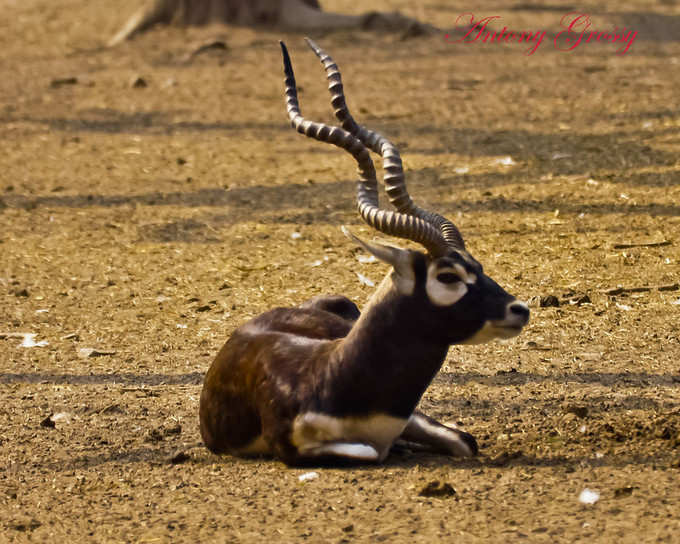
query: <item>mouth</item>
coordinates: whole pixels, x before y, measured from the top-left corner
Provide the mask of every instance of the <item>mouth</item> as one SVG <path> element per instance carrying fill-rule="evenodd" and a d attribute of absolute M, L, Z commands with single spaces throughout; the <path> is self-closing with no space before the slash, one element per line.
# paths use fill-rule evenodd
<path fill-rule="evenodd" d="M 507 339 L 512 338 L 520 334 L 524 326 L 512 325 L 507 325 L 501 326 L 497 325 L 493 325 L 492 328 L 493 332 L 498 339 Z"/>
<path fill-rule="evenodd" d="M 479 344 L 488 342 L 492 340 L 506 340 L 519 335 L 523 328 L 523 324 L 509 324 L 504 320 L 500 320 L 498 321 L 487 321 L 483 327 L 472 337 L 460 343 L 463 344 Z"/>

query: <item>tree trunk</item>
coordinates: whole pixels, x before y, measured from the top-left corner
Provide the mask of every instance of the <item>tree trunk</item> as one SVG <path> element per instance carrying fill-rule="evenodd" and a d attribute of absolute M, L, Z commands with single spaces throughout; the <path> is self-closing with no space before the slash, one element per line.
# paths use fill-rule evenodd
<path fill-rule="evenodd" d="M 429 33 L 437 29 L 428 25 L 424 25 L 398 13 L 379 13 L 373 12 L 361 15 L 346 15 L 322 11 L 317 0 L 147 0 L 147 3 L 131 16 L 122 28 L 109 40 L 108 45 L 113 46 L 157 24 L 200 25 L 217 22 L 249 26 L 262 25 L 277 26 L 282 29 L 306 31 L 323 29 L 328 30 L 347 28 L 362 28 L 386 30 L 400 30 L 418 34 Z"/>

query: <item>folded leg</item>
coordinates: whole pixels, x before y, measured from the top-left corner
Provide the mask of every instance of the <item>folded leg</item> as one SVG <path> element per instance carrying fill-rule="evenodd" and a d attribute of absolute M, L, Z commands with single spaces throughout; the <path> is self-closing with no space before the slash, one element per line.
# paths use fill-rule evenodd
<path fill-rule="evenodd" d="M 416 410 L 409 419 L 407 424 L 400 437 L 401 440 L 427 446 L 437 451 L 464 457 L 473 456 L 478 453 L 478 446 L 473 436 L 454 427 L 444 425 Z"/>
<path fill-rule="evenodd" d="M 379 461 L 379 452 L 372 446 L 367 444 L 352 442 L 342 442 L 341 441 L 324 443 L 310 448 L 301 449 L 300 454 L 305 458 L 335 458 L 344 459 L 348 461 L 363 462 L 375 462 Z"/>

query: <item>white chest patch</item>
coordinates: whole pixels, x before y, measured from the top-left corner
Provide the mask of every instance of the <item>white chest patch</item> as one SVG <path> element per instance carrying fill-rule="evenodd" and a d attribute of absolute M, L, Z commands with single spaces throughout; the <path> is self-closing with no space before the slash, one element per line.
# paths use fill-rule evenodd
<path fill-rule="evenodd" d="M 482 327 L 471 337 L 459 343 L 468 345 L 485 343 L 495 339 L 504 340 L 517 336 L 521 331 L 521 327 L 504 325 L 504 320 L 500 320 L 496 321 L 486 321 Z"/>
<path fill-rule="evenodd" d="M 340 444 L 352 444 L 354 449 L 364 446 L 372 448 L 378 453 L 378 460 L 383 460 L 387 455 L 393 443 L 402 433 L 408 420 L 383 414 L 377 414 L 361 417 L 336 417 L 321 413 L 313 412 L 307 412 L 297 416 L 293 422 L 291 440 L 301 454 L 312 454 L 316 452 L 331 452 L 339 454 L 346 448 Z M 348 455 L 350 457 L 362 457 L 364 456 Z"/>

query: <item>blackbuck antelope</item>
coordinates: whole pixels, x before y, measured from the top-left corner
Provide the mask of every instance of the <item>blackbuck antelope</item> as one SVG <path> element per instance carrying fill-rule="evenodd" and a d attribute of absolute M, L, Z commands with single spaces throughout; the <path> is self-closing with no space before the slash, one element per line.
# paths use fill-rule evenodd
<path fill-rule="evenodd" d="M 293 308 L 277 308 L 256 317 L 236 330 L 222 348 L 205 376 L 200 402 L 200 422 L 203 441 L 212 452 L 240 455 L 274 455 L 291 465 L 333 461 L 377 462 L 385 459 L 395 441 L 402 440 L 458 456 L 474 456 L 478 450 L 474 437 L 452 426 L 445 426 L 414 409 L 442 364 L 451 345 L 515 337 L 529 321 L 529 309 L 484 273 L 481 265 L 467 252 L 458 227 L 443 217 L 415 206 L 406 190 L 401 160 L 396 147 L 381 135 L 357 124 L 346 107 L 340 73 L 334 61 L 310 40 L 306 40 L 325 66 L 335 114 L 343 128 L 312 122 L 301 117 L 292 67 L 286 46 L 282 43 L 287 111 L 294 128 L 306 136 L 335 145 L 349 152 L 359 164 L 358 207 L 362 219 L 380 232 L 414 241 L 426 248 L 426 253 L 363 241 L 345 231 L 354 242 L 393 267 L 361 313 L 353 302 L 342 296 L 319 297 Z M 386 193 L 397 211 L 379 208 L 377 175 L 368 150 L 381 155 L 384 164 Z"/>

